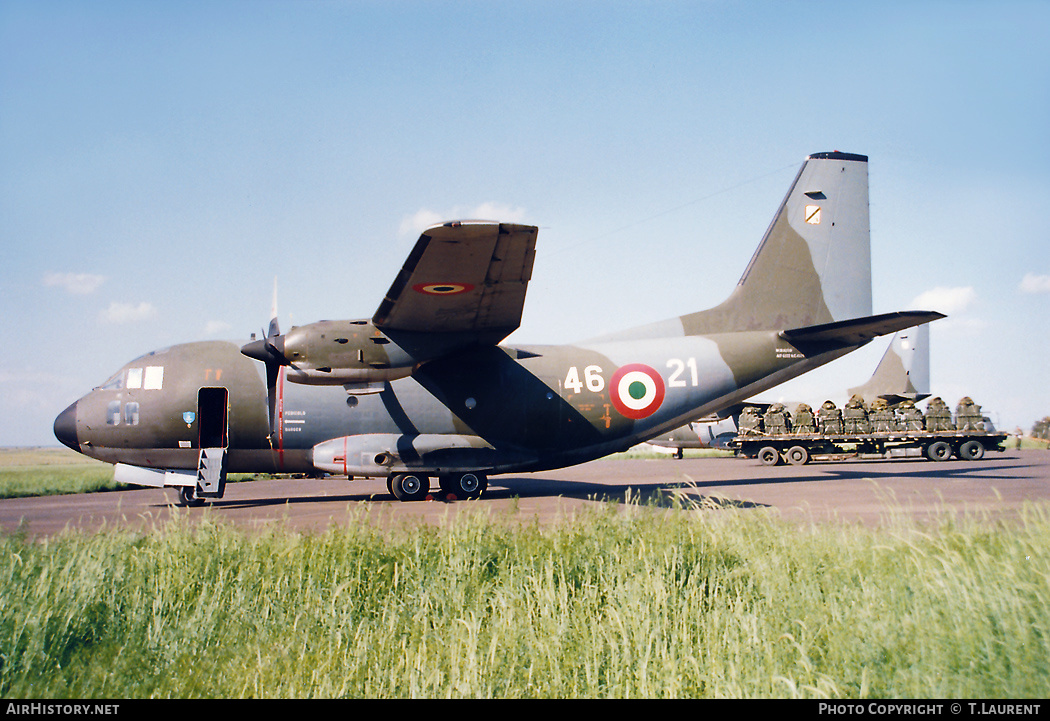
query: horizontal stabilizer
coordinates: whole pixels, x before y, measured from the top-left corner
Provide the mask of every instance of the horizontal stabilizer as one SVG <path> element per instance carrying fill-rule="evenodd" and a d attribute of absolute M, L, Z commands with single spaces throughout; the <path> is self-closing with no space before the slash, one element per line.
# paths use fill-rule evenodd
<path fill-rule="evenodd" d="M 944 314 L 932 311 L 902 311 L 781 331 L 780 336 L 808 355 L 814 352 L 822 352 L 836 348 L 844 348 L 863 345 L 875 338 L 946 317 Z"/>

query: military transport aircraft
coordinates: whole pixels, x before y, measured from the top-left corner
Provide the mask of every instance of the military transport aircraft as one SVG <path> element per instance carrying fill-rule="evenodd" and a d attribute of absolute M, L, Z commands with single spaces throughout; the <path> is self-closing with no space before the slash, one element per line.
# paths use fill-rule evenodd
<path fill-rule="evenodd" d="M 905 400 L 918 401 L 930 396 L 929 353 L 929 324 L 923 325 L 896 332 L 870 379 L 863 385 L 848 390 L 849 396 L 857 394 L 869 401 L 880 397 L 893 406 Z M 645 443 L 651 446 L 673 450 L 676 458 L 682 458 L 683 449 L 714 448 L 730 448 L 729 443 L 737 437 L 739 415 L 746 406 L 756 407 L 763 414 L 772 402 L 751 399 L 652 438 Z M 788 410 L 793 412 L 800 402 L 782 401 Z"/>
<path fill-rule="evenodd" d="M 53 424 L 56 438 L 73 449 L 115 465 L 115 479 L 131 484 L 178 487 L 183 504 L 222 497 L 228 472 L 304 473 L 387 478 L 390 492 L 402 502 L 427 498 L 434 478 L 444 495 L 475 499 L 487 488 L 488 476 L 566 467 L 621 451 L 696 418 L 741 401 L 850 352 L 879 336 L 943 317 L 937 312 L 911 311 L 872 316 L 867 156 L 833 152 L 810 155 L 804 162 L 744 274 L 726 301 L 711 309 L 566 346 L 499 345 L 518 326 L 533 265 L 537 227 L 478 221 L 449 222 L 425 230 L 371 319 L 315 322 L 281 333 L 275 313 L 265 337 L 247 343 L 201 342 L 174 346 L 139 357 L 61 413 Z"/>

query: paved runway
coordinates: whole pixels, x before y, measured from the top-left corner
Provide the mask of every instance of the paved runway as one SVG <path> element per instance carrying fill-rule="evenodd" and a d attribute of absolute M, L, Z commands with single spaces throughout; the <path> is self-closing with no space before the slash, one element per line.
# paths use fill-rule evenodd
<path fill-rule="evenodd" d="M 768 468 L 754 460 L 730 458 L 600 460 L 570 469 L 491 478 L 489 491 L 480 501 L 399 503 L 388 496 L 384 480 L 286 479 L 228 484 L 225 497 L 202 508 L 177 508 L 174 489 L 150 489 L 51 497 L 0 500 L 0 528 L 9 533 L 21 529 L 30 536 L 49 535 L 68 527 L 90 531 L 121 526 L 144 530 L 177 514 L 193 519 L 204 516 L 248 528 L 266 528 L 277 524 L 300 531 L 321 532 L 332 524 L 351 523 L 350 515 L 357 512 L 378 523 L 423 522 L 438 523 L 459 513 L 483 510 L 501 518 L 544 525 L 570 518 L 600 503 L 623 502 L 625 498 L 665 504 L 674 496 L 715 513 L 773 509 L 784 518 L 823 522 L 836 519 L 878 525 L 893 508 L 921 518 L 946 512 L 975 512 L 1014 519 L 1025 502 L 1050 501 L 1050 451 L 1011 451 L 990 454 L 979 462 L 951 461 L 936 464 L 925 460 L 828 462 Z"/>

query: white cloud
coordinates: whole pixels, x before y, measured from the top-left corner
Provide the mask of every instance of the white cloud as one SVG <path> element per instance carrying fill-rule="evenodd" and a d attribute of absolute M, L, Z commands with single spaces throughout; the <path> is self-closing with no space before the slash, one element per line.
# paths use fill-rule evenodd
<path fill-rule="evenodd" d="M 1050 275 L 1039 275 L 1032 273 L 1027 273 L 1021 281 L 1020 288 L 1024 293 L 1050 293 Z"/>
<path fill-rule="evenodd" d="M 230 330 L 232 327 L 228 322 L 213 320 L 207 322 L 204 332 L 205 337 L 213 337 Z"/>
<path fill-rule="evenodd" d="M 144 301 L 137 305 L 129 303 L 111 302 L 107 309 L 101 312 L 100 317 L 104 322 L 119 324 L 135 322 L 152 319 L 156 316 L 156 309 L 152 304 Z"/>
<path fill-rule="evenodd" d="M 58 286 L 64 288 L 68 293 L 79 295 L 87 295 L 92 293 L 106 281 L 105 276 L 83 273 L 63 273 L 53 272 L 45 275 L 43 281 L 45 286 L 50 287 Z"/>
<path fill-rule="evenodd" d="M 978 296 L 972 286 L 951 288 L 941 287 L 934 288 L 924 292 L 915 298 L 909 306 L 917 309 L 937 311 L 949 315 L 962 313 L 970 307 Z"/>
<path fill-rule="evenodd" d="M 425 209 L 421 209 L 414 214 L 403 219 L 399 227 L 399 234 L 403 235 L 410 234 L 417 234 L 429 226 L 439 223 L 443 220 L 443 216 L 433 211 Z"/>
<path fill-rule="evenodd" d="M 518 223 L 522 222 L 526 216 L 525 209 L 518 207 L 513 207 L 498 203 L 488 202 L 472 207 L 457 206 L 442 212 L 426 209 L 422 209 L 411 215 L 404 218 L 399 227 L 399 235 L 415 235 L 420 233 L 428 227 L 443 222 L 455 220 L 492 220 L 501 222 Z"/>
<path fill-rule="evenodd" d="M 497 220 L 501 222 L 514 223 L 522 223 L 526 216 L 525 210 L 520 207 L 513 207 L 498 203 L 487 202 L 475 207 L 472 212 L 474 218 L 482 219 Z"/>

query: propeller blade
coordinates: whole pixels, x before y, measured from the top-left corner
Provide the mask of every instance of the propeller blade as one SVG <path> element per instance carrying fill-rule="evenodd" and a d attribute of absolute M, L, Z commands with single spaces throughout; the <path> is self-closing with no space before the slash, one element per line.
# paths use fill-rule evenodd
<path fill-rule="evenodd" d="M 280 376 L 280 368 L 284 365 L 292 365 L 285 355 L 284 350 L 285 339 L 280 333 L 277 308 L 277 280 L 275 276 L 270 322 L 264 338 L 251 341 L 240 348 L 243 355 L 265 363 L 266 372 L 267 398 L 269 430 L 269 438 L 272 445 L 276 439 L 277 411 L 277 387 Z"/>
<path fill-rule="evenodd" d="M 271 318 L 267 334 L 267 338 L 276 337 L 280 335 L 278 320 L 277 299 L 277 279 L 275 276 L 274 283 L 273 296 L 271 310 Z"/>

